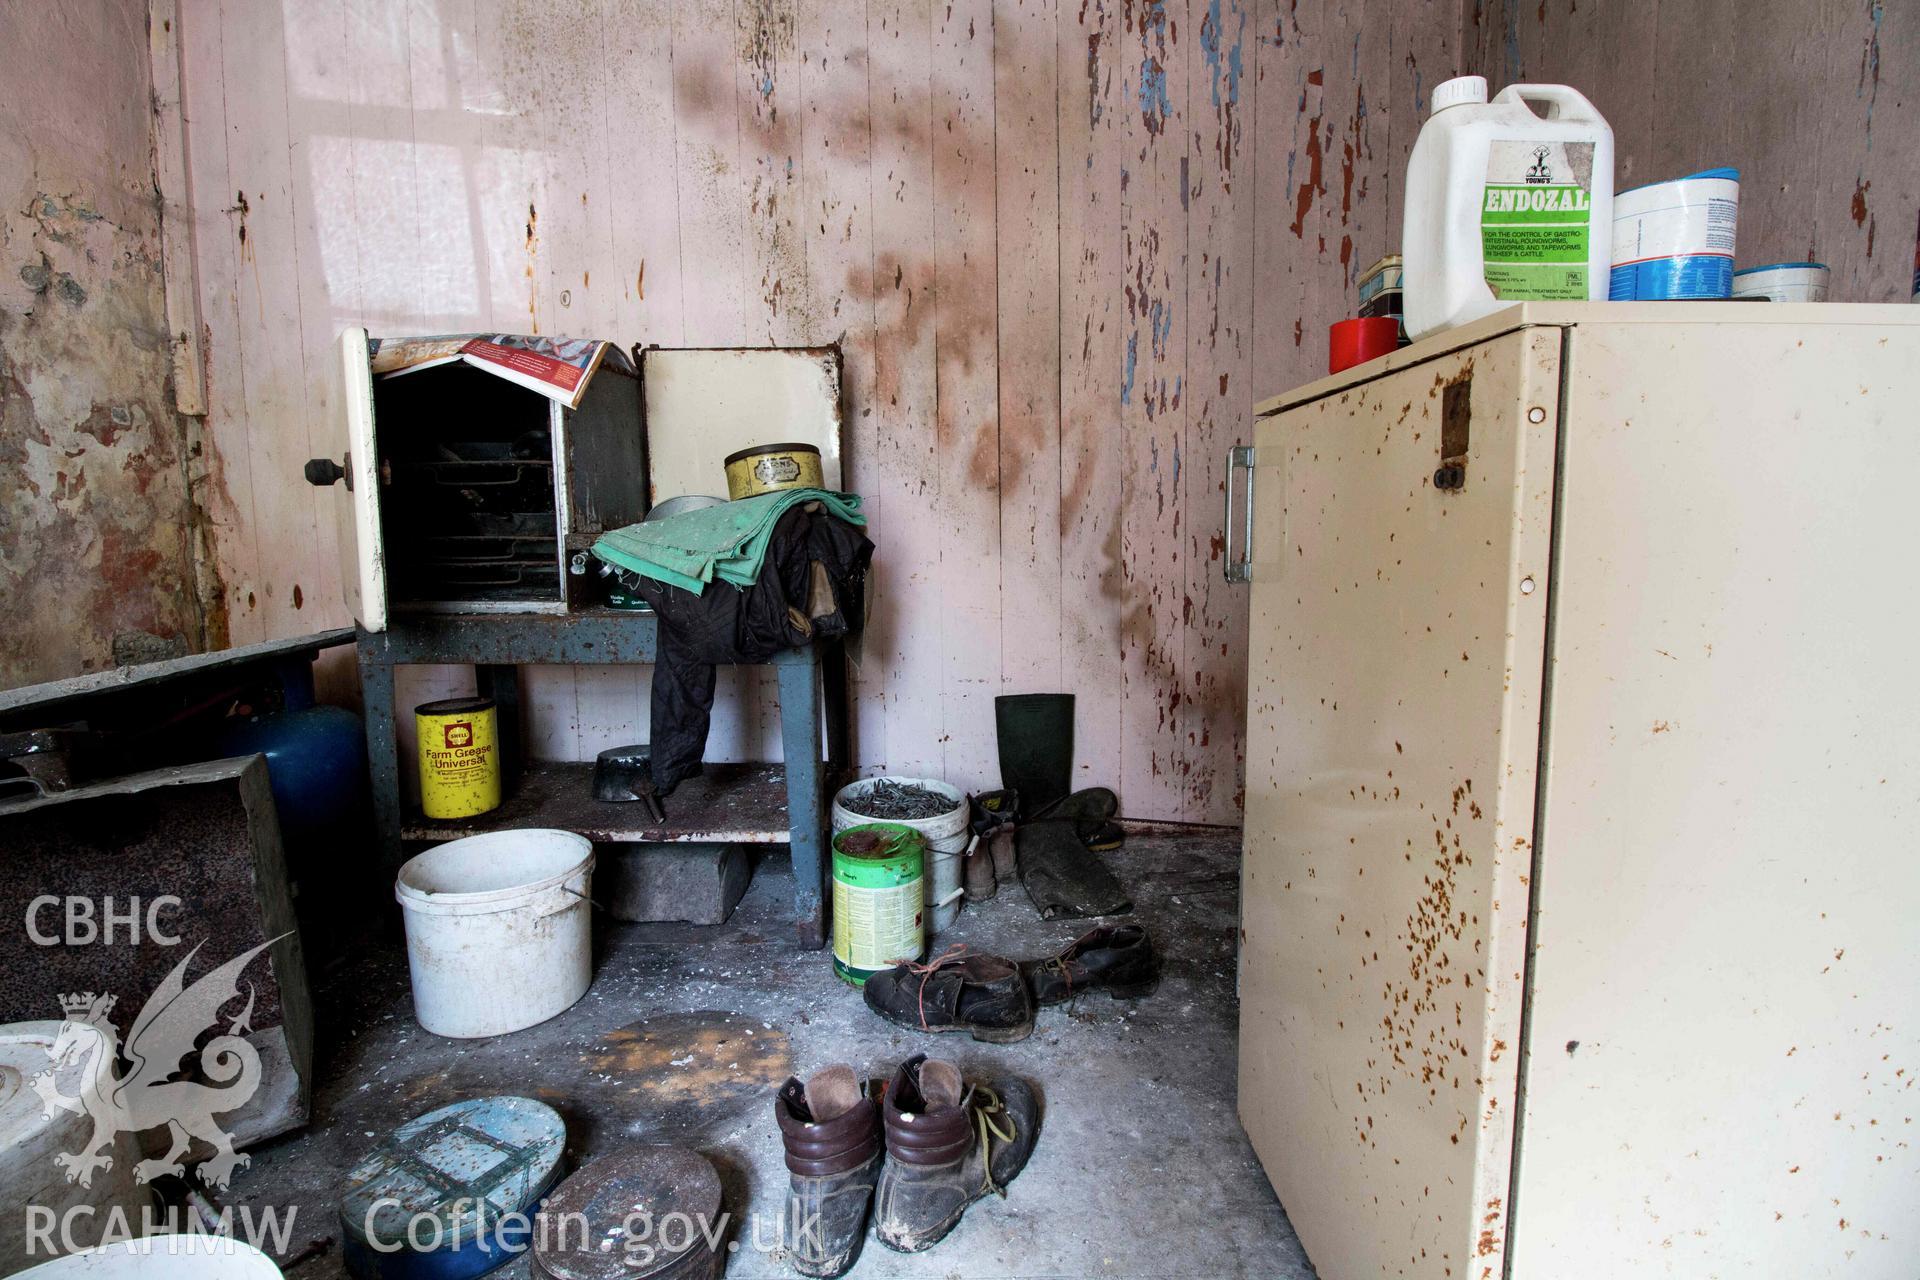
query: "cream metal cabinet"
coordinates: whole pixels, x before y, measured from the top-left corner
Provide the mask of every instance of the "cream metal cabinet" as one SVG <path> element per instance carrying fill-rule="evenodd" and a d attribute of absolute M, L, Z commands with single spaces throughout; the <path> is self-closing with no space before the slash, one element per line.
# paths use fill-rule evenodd
<path fill-rule="evenodd" d="M 1521 306 L 1260 406 L 1254 445 L 1230 467 L 1229 576 L 1251 581 L 1252 627 L 1241 965 L 1240 1113 L 1259 1156 L 1322 1278 L 1911 1277 L 1920 1246 L 1920 941 L 1920 601 L 1909 566 L 1920 541 L 1920 307 L 1598 303 Z"/>

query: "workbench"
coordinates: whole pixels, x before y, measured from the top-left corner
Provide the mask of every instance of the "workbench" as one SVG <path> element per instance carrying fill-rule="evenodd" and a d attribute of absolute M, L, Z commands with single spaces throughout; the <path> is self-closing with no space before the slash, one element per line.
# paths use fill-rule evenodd
<path fill-rule="evenodd" d="M 602 803 L 591 798 L 591 762 L 521 762 L 519 665 L 651 664 L 657 655 L 658 619 L 650 610 L 595 609 L 564 614 L 394 614 L 384 632 L 357 631 L 375 830 L 391 865 L 398 867 L 406 842 L 440 842 L 493 830 L 540 827 L 574 831 L 598 842 L 788 844 L 794 868 L 793 924 L 798 945 L 815 949 L 824 943 L 823 883 L 827 826 L 826 787 L 847 761 L 847 697 L 844 647 L 837 643 L 784 651 L 767 663 L 777 671 L 784 761 L 780 764 L 707 765 L 704 776 L 684 782 L 665 801 L 666 821 L 654 824 L 640 803 Z M 478 692 L 498 705 L 500 740 L 515 749 L 502 753 L 504 797 L 500 807 L 469 819 L 435 820 L 403 807 L 394 669 L 408 664 L 473 664 Z"/>

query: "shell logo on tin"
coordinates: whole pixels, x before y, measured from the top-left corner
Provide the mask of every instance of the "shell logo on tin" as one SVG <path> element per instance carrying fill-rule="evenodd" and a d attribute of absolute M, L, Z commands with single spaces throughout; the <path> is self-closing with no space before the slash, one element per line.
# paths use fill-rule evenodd
<path fill-rule="evenodd" d="M 450 750 L 472 746 L 473 740 L 473 728 L 470 721 L 459 721 L 443 725 L 443 740 L 445 748 Z"/>

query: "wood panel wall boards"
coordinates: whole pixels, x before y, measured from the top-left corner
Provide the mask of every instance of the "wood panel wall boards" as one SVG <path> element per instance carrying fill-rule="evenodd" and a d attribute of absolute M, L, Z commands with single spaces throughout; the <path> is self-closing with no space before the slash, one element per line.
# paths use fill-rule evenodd
<path fill-rule="evenodd" d="M 1186 461 L 1188 286 L 1189 74 L 1184 44 L 1198 34 L 1185 11 L 1156 0 L 1124 10 L 1117 52 L 1122 81 L 1131 91 L 1121 107 L 1121 252 L 1124 265 L 1123 367 L 1119 419 L 1123 435 L 1121 555 L 1127 589 L 1122 605 L 1122 766 L 1118 788 L 1129 812 L 1180 812 L 1187 773 L 1184 601 L 1186 574 L 1181 526 L 1186 513 L 1182 472 Z"/>
<path fill-rule="evenodd" d="M 873 535 L 883 537 L 887 527 L 878 485 L 882 472 L 875 402 L 877 381 L 872 167 L 873 143 L 868 9 L 827 0 L 802 0 L 795 15 L 799 81 L 804 87 L 799 199 L 796 229 L 807 260 L 808 298 L 806 341 L 812 344 L 838 343 L 841 352 L 843 399 L 842 460 L 843 484 L 861 495 Z M 850 749 L 855 760 L 884 761 L 887 757 L 887 666 L 864 658 L 851 670 L 853 709 Z"/>
<path fill-rule="evenodd" d="M 927 0 L 875 0 L 868 6 L 868 98 L 870 105 L 871 290 L 874 358 L 871 467 L 856 460 L 856 474 L 869 477 L 880 515 L 875 526 L 874 609 L 865 643 L 869 664 L 885 673 L 885 755 L 860 754 L 863 769 L 882 763 L 889 772 L 938 777 L 945 769 L 942 735 L 942 630 L 948 623 L 939 570 L 942 539 L 936 508 L 939 494 L 935 338 L 935 264 L 930 255 L 934 209 L 934 93 L 930 75 L 935 7 Z"/>
<path fill-rule="evenodd" d="M 838 342 L 844 351 L 848 476 L 866 500 L 877 545 L 872 626 L 856 685 L 856 762 L 862 770 L 942 776 L 969 788 L 998 783 L 992 697 L 1056 688 L 1078 694 L 1076 782 L 1116 786 L 1129 813 L 1167 820 L 1237 822 L 1244 604 L 1216 578 L 1223 457 L 1255 399 L 1308 379 L 1321 366 L 1325 324 L 1352 311 L 1352 276 L 1392 240 L 1394 188 L 1424 88 L 1448 72 L 1461 27 L 1454 0 L 1387 5 L 1376 0 L 969 0 L 747 0 L 594 0 L 573 10 L 455 0 L 334 0 L 262 17 L 206 0 L 182 0 L 190 172 L 208 329 L 210 426 L 226 488 L 215 528 L 228 582 L 255 592 L 235 618 L 260 635 L 288 625 L 287 589 L 338 619 L 337 573 L 305 534 L 314 497 L 298 483 L 312 401 L 309 347 L 356 321 L 388 334 L 531 329 L 673 345 Z M 645 735 L 646 673 L 569 668 L 527 676 L 528 731 L 539 754 L 574 757 Z M 771 756 L 771 694 L 724 676 L 713 758 Z M 258 62 L 280 66 L 281 104 L 255 85 L 234 98 L 225 82 Z M 462 682 L 464 672 L 410 677 L 403 704 Z M 276 256 L 265 270 L 252 258 L 262 190 Z M 292 321 L 294 340 L 257 333 L 262 311 Z"/>
<path fill-rule="evenodd" d="M 944 0 L 931 17 L 931 137 L 933 192 L 930 252 L 935 274 L 931 321 L 934 341 L 936 518 L 942 535 L 935 581 L 943 612 L 938 641 L 941 654 L 940 777 L 979 777 L 982 765 L 995 759 L 992 698 L 1002 691 L 999 368 L 996 335 L 1000 316 L 997 283 L 995 12 L 992 0 Z"/>
<path fill-rule="evenodd" d="M 1192 143 L 1185 195 L 1189 213 L 1187 373 L 1189 410 L 1182 473 L 1184 587 L 1181 602 L 1183 695 L 1184 803 L 1189 812 L 1208 812 L 1223 787 L 1236 808 L 1244 756 L 1247 594 L 1223 578 L 1225 454 L 1232 445 L 1250 440 L 1255 216 L 1250 130 L 1258 14 L 1255 0 L 1220 0 L 1203 10 L 1197 35 L 1186 47 Z"/>
<path fill-rule="evenodd" d="M 1063 236 L 1057 35 L 1061 6 L 1057 0 L 1001 0 L 995 5 L 992 60 L 997 290 L 996 360 L 998 371 L 997 435 L 993 465 L 997 476 L 1000 549 L 1000 693 L 1060 690 L 1063 673 L 1061 494 L 1062 308 Z"/>
<path fill-rule="evenodd" d="M 1123 121 L 1134 93 L 1121 68 L 1124 0 L 1092 0 L 1084 5 L 1063 7 L 1056 22 L 1059 107 L 1060 307 L 1059 540 L 1063 684 L 1076 695 L 1075 785 L 1120 785 L 1125 744 L 1122 729 L 1122 607 L 1129 591 L 1122 546 L 1124 456 L 1118 439 L 1130 303 L 1125 291 L 1126 265 L 1122 236 Z"/>

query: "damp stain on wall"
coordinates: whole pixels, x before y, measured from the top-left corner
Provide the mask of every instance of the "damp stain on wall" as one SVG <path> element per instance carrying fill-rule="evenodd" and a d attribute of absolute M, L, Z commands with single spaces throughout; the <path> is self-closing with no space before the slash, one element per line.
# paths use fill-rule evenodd
<path fill-rule="evenodd" d="M 11 687 L 204 648 L 225 638 L 221 612 L 196 573 L 196 552 L 205 545 L 207 516 L 188 491 L 195 449 L 191 422 L 175 412 L 148 123 L 145 9 L 101 4 L 51 10 L 18 29 L 19 38 L 0 51 L 0 79 L 11 87 L 0 107 L 0 343 L 0 465 L 9 480 L 0 496 L 0 577 L 13 614 L 0 636 L 0 686 Z"/>

